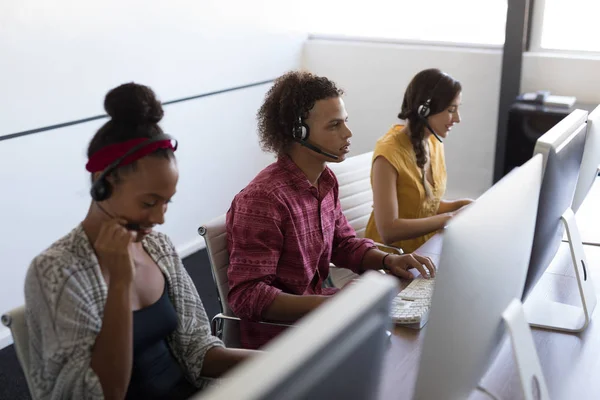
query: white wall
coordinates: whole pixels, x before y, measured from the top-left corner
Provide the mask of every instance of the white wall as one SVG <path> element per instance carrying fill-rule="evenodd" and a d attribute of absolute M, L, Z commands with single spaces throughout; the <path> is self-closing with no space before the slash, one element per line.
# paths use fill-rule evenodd
<path fill-rule="evenodd" d="M 560 54 L 536 53 L 525 53 L 523 61 L 523 68 L 521 86 L 522 92 L 527 92 L 546 89 L 557 95 L 576 96 L 578 102 L 597 104 L 600 103 L 600 57 L 569 56 Z"/>
<path fill-rule="evenodd" d="M 478 196 L 488 188 L 492 181 L 501 66 L 501 54 L 499 50 L 466 49 L 443 47 L 387 44 L 318 40 L 309 40 L 304 47 L 304 67 L 318 74 L 328 76 L 346 90 L 345 100 L 353 133 L 352 144 L 352 154 L 358 154 L 372 150 L 377 139 L 387 131 L 391 125 L 398 122 L 397 115 L 400 109 L 404 91 L 410 80 L 416 73 L 425 68 L 438 67 L 460 80 L 463 86 L 463 104 L 461 108 L 462 122 L 454 128 L 445 143 L 448 174 L 448 197 Z"/>
<path fill-rule="evenodd" d="M 87 2 L 27 0 L 18 2 L 1 2 L 0 11 L 0 136 L 6 134 L 103 114 L 102 104 L 105 93 L 114 86 L 131 80 L 152 86 L 161 100 L 165 101 L 275 78 L 286 71 L 299 67 L 305 35 L 261 24 L 258 14 L 266 0 L 226 2 L 177 0 L 173 2 L 97 0 Z M 7 140 L 0 141 L 0 181 L 6 190 L 0 198 L 2 225 L 0 233 L 0 313 L 23 303 L 23 279 L 31 259 L 83 219 L 89 205 L 89 176 L 84 169 L 86 146 L 105 119 Z M 177 155 L 180 172 L 178 190 L 161 230 L 167 233 L 184 256 L 204 246 L 196 231 L 199 225 L 225 212 L 234 195 L 273 158 L 260 151 L 255 130 L 255 115 L 270 84 L 249 88 L 166 106 L 162 127 L 180 141 Z M 0 348 L 10 342 L 8 331 L 0 327 Z"/>
<path fill-rule="evenodd" d="M 102 114 L 102 101 L 107 89 L 131 80 L 152 86 L 163 101 L 273 78 L 300 65 L 304 35 L 281 27 L 291 22 L 272 13 L 302 12 L 302 6 L 271 0 L 223 2 L 217 0 L 160 2 L 156 0 L 53 1 L 26 0 L 0 2 L 0 136 Z M 376 140 L 395 122 L 405 87 L 416 72 L 436 65 L 463 82 L 462 123 L 454 129 L 446 142 L 450 197 L 479 195 L 492 184 L 501 61 L 501 50 L 493 50 L 312 40 L 304 45 L 303 67 L 336 80 L 347 91 L 346 100 L 354 135 L 352 153 L 357 154 L 372 150 Z M 89 205 L 89 178 L 84 169 L 86 145 L 102 120 L 0 142 L 0 181 L 8 193 L 1 196 L 2 226 L 0 233 L 0 313 L 22 303 L 22 282 L 29 260 L 80 221 Z M 178 157 L 181 174 L 179 189 L 162 230 L 170 235 L 179 249 L 186 255 L 203 245 L 195 230 L 199 224 L 226 211 L 232 197 L 272 158 L 259 152 L 255 131 L 255 114 L 269 85 L 265 85 L 165 107 L 164 129 L 179 139 Z M 600 102 L 600 81 L 593 76 L 600 64 L 598 60 L 527 54 L 524 61 L 523 91 L 547 88 L 557 94 L 576 95 L 581 101 Z M 0 327 L 0 348 L 7 343 L 7 331 Z"/>
<path fill-rule="evenodd" d="M 0 89 L 1 135 L 102 114 L 102 101 L 107 89 L 129 80 L 140 81 L 154 88 L 165 101 L 262 80 L 274 78 L 299 58 L 298 48 L 305 35 L 287 34 L 269 22 L 270 17 L 277 21 L 277 9 L 265 15 L 263 10 L 275 0 L 228 1 L 214 0 L 171 0 L 167 2 L 158 0 L 54 0 L 0 1 Z"/>
<path fill-rule="evenodd" d="M 437 67 L 449 73 L 463 84 L 462 122 L 453 129 L 445 144 L 448 173 L 448 197 L 470 196 L 475 198 L 492 185 L 498 112 L 502 54 L 500 50 L 359 42 L 312 39 L 305 44 L 303 66 L 316 73 L 330 77 L 346 90 L 345 100 L 354 135 L 352 153 L 358 154 L 372 150 L 377 139 L 385 133 L 391 125 L 399 121 L 397 117 L 405 88 L 413 75 L 425 68 Z M 523 62 L 521 92 L 548 89 L 559 95 L 575 95 L 580 102 L 600 103 L 600 80 L 597 72 L 600 68 L 600 58 L 572 57 L 556 55 L 525 53 Z"/>

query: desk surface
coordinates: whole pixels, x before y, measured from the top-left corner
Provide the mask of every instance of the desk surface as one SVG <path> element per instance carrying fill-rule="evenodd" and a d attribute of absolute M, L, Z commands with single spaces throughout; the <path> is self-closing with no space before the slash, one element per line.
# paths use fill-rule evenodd
<path fill-rule="evenodd" d="M 594 321 L 594 318 L 600 318 L 598 310 L 599 304 L 586 331 L 578 335 L 555 332 L 538 329 L 532 329 L 537 351 L 550 395 L 553 400 L 572 399 L 600 399 L 600 320 Z M 385 360 L 379 396 L 380 399 L 411 399 L 416 382 L 422 342 L 427 324 L 422 331 L 397 326 L 391 339 L 390 348 Z M 551 265 L 542 277 L 531 294 L 535 296 L 536 292 L 556 300 L 576 305 L 578 300 L 578 294 L 574 272 L 569 261 L 570 254 L 566 243 L 563 243 L 556 258 L 556 262 Z M 500 351 L 481 381 L 482 386 L 502 400 L 515 400 L 523 398 L 509 340 L 505 340 Z M 596 287 L 600 287 L 600 247 L 592 246 L 585 246 L 585 252 Z M 417 253 L 431 257 L 437 264 L 441 251 L 442 238 L 436 236 L 419 249 Z M 469 399 L 490 400 L 485 394 L 474 391 Z"/>

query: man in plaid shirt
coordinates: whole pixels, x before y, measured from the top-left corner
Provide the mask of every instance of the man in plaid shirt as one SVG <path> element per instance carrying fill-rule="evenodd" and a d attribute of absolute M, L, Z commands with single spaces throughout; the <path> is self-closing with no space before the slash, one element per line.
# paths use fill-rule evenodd
<path fill-rule="evenodd" d="M 394 255 L 378 250 L 371 240 L 358 238 L 342 212 L 339 199 L 339 187 L 335 176 L 325 162 L 342 162 L 349 151 L 352 134 L 347 124 L 348 118 L 342 98 L 343 92 L 329 79 L 302 72 L 291 72 L 279 78 L 267 94 L 265 101 L 258 113 L 258 125 L 261 144 L 264 150 L 275 153 L 278 157 L 277 161 L 261 171 L 249 185 L 236 196 L 227 215 L 227 229 L 230 264 L 228 275 L 230 289 L 228 300 L 233 311 L 242 319 L 241 330 L 242 345 L 247 348 L 258 349 L 282 331 L 282 327 L 256 323 L 262 320 L 285 323 L 292 323 L 316 308 L 339 289 L 323 287 L 323 281 L 329 276 L 329 262 L 357 273 L 370 269 L 385 269 L 398 277 L 411 278 L 410 268 L 417 268 L 423 276 L 436 274 L 431 259 L 415 255 Z"/>

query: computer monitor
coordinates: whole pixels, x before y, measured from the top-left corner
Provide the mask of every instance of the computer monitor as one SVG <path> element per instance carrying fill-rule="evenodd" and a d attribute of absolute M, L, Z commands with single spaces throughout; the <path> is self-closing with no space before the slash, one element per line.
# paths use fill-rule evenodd
<path fill-rule="evenodd" d="M 585 144 L 587 111 L 575 110 L 538 139 L 534 151 L 534 155 L 541 154 L 544 160 L 544 169 L 542 185 L 540 193 L 536 226 L 529 268 L 522 299 L 526 299 L 536 283 L 552 261 L 561 243 L 564 229 L 561 219 L 566 210 L 570 208 L 578 178 Z"/>
<path fill-rule="evenodd" d="M 512 302 L 521 297 L 530 257 L 542 177 L 542 156 L 536 156 L 520 167 L 515 168 L 448 224 L 444 233 L 442 250 L 431 305 L 429 320 L 426 328 L 414 397 L 419 400 L 442 399 L 452 400 L 468 398 L 475 388 L 498 350 L 506 330 L 502 315 Z M 523 324 L 530 335 L 529 328 L 523 317 Z"/>
<path fill-rule="evenodd" d="M 587 327 L 592 312 L 595 307 L 596 299 L 591 277 L 587 270 L 587 264 L 575 218 L 571 206 L 580 170 L 586 139 L 588 112 L 581 110 L 575 110 L 541 137 L 537 141 L 534 154 L 541 154 L 544 158 L 544 173 L 540 195 L 534 239 L 527 277 L 522 297 L 528 320 L 532 326 L 569 332 L 579 332 Z M 542 275 L 554 260 L 561 244 L 565 227 L 569 241 L 568 245 L 571 252 L 571 267 L 574 268 L 583 307 L 564 304 L 547 300 L 544 293 L 531 295 L 534 287 Z M 563 262 L 561 257 L 557 257 L 556 262 Z"/>
<path fill-rule="evenodd" d="M 357 399 L 373 398 L 378 391 L 384 356 L 389 344 L 387 332 L 393 326 L 389 315 L 392 300 L 399 290 L 397 279 L 369 270 L 357 282 L 343 290 L 264 347 L 265 352 L 244 363 L 223 378 L 221 384 L 194 398 L 205 400 L 229 399 L 244 400 Z"/>
<path fill-rule="evenodd" d="M 600 105 L 589 114 L 587 124 L 587 134 L 580 171 L 571 208 L 575 214 L 579 210 L 598 174 L 598 168 L 600 164 Z"/>

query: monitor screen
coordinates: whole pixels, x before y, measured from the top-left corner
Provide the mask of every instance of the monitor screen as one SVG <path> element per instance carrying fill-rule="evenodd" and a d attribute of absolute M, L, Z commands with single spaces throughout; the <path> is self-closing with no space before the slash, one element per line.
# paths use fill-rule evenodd
<path fill-rule="evenodd" d="M 567 117 L 539 139 L 536 145 L 535 154 L 543 154 L 545 166 L 539 201 L 534 239 L 526 282 L 523 293 L 522 300 L 526 299 L 535 285 L 552 261 L 557 252 L 563 237 L 564 229 L 561 217 L 571 205 L 579 174 L 584 148 L 586 136 L 586 127 L 585 120 L 574 118 L 569 122 Z"/>
<path fill-rule="evenodd" d="M 226 399 L 247 400 L 292 400 L 372 398 L 378 391 L 384 356 L 389 344 L 387 330 L 391 329 L 392 321 L 389 314 L 392 300 L 398 291 L 397 279 L 374 271 L 367 271 L 355 284 L 343 290 L 264 347 L 264 352 L 244 363 L 223 378 L 220 385 L 194 398 L 208 400 Z"/>
<path fill-rule="evenodd" d="M 447 227 L 443 239 L 443 247 L 432 300 L 428 325 L 425 332 L 414 399 L 466 399 L 477 385 L 499 348 L 506 330 L 501 316 L 512 301 L 521 295 L 526 276 L 533 239 L 538 199 L 542 177 L 542 156 L 536 156 L 513 170 L 490 189 L 467 209 L 452 220 Z"/>

